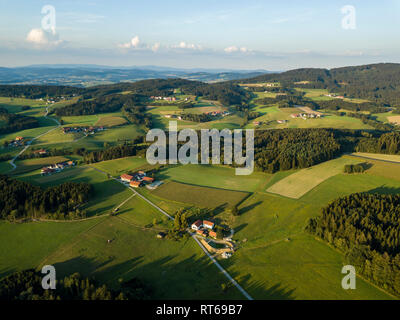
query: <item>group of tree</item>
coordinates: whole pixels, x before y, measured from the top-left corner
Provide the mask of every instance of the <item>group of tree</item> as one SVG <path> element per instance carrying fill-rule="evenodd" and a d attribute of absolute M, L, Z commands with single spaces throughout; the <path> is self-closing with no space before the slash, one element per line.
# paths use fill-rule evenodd
<path fill-rule="evenodd" d="M 350 174 L 355 173 L 361 173 L 365 172 L 366 168 L 366 164 L 365 163 L 361 163 L 359 164 L 348 164 L 344 166 L 344 173 Z"/>
<path fill-rule="evenodd" d="M 379 286 L 395 294 L 400 296 L 400 222 L 399 218 L 400 206 L 400 194 L 379 194 L 357 193 L 335 200 L 324 209 L 319 217 L 311 219 L 307 225 L 306 230 L 344 252 L 346 256 L 346 263 L 354 265 L 358 273 Z"/>
<path fill-rule="evenodd" d="M 9 178 L 8 176 L 0 175 L 0 219 L 6 219 L 12 221 L 30 218 L 67 219 L 74 219 L 87 217 L 85 211 L 80 211 L 79 206 L 87 202 L 92 194 L 92 185 L 85 183 L 79 183 L 67 182 L 60 185 L 48 188 L 44 190 L 41 187 L 35 186 L 29 183 Z"/>
<path fill-rule="evenodd" d="M 129 105 L 130 104 L 125 104 L 122 109 L 122 111 L 123 115 L 127 118 L 129 122 L 134 124 L 143 125 L 147 128 L 150 129 L 152 126 L 152 117 L 150 114 L 146 113 L 146 106 L 141 105 L 137 106 Z"/>
<path fill-rule="evenodd" d="M 213 120 L 213 117 L 210 115 L 202 113 L 201 114 L 183 113 L 179 115 L 183 118 L 181 119 L 194 122 L 208 122 Z"/>
<path fill-rule="evenodd" d="M 96 97 L 92 99 L 81 99 L 75 103 L 64 106 L 56 109 L 54 113 L 58 116 L 68 116 L 89 115 L 101 113 L 115 112 L 121 110 L 124 105 L 132 107 L 141 104 L 141 97 L 137 95 L 131 94 L 118 94 L 112 94 L 101 96 Z"/>
<path fill-rule="evenodd" d="M 174 217 L 174 224 L 172 228 L 168 231 L 167 237 L 168 239 L 177 240 L 181 239 L 183 236 L 188 235 L 186 231 L 188 227 L 187 214 L 186 210 L 182 209 L 181 209 L 176 212 L 176 213 Z"/>
<path fill-rule="evenodd" d="M 23 130 L 28 129 L 39 127 L 39 122 L 37 118 L 13 113 L 9 113 L 7 109 L 0 107 L 0 121 L 3 122 L 0 128 L 0 134 L 4 134 L 11 133 Z"/>
<path fill-rule="evenodd" d="M 116 290 L 111 289 L 105 285 L 101 285 L 94 279 L 82 277 L 78 272 L 56 281 L 56 289 L 47 290 L 43 289 L 42 284 L 43 274 L 32 269 L 28 269 L 13 273 L 0 280 L 0 300 L 6 301 L 25 300 L 143 300 L 150 299 L 152 294 L 152 288 L 136 277 L 126 282 L 121 282 L 119 288 Z"/>
<path fill-rule="evenodd" d="M 144 150 L 145 147 L 134 144 L 122 144 L 120 145 L 107 147 L 102 149 L 90 152 L 82 151 L 81 155 L 83 155 L 85 163 L 94 163 L 109 160 L 121 158 L 138 155 L 140 151 Z"/>

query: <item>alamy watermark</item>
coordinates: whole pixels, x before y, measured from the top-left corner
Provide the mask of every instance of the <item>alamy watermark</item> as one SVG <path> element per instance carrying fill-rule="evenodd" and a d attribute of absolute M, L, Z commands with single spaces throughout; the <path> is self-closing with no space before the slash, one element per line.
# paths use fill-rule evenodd
<path fill-rule="evenodd" d="M 346 30 L 352 30 L 356 29 L 356 10 L 354 6 L 352 5 L 346 5 L 341 8 L 341 13 L 344 15 L 342 19 L 341 24 L 342 28 Z"/>
<path fill-rule="evenodd" d="M 355 267 L 351 265 L 347 265 L 342 267 L 342 274 L 346 274 L 347 275 L 343 277 L 341 284 L 343 289 L 346 290 L 352 289 L 352 290 L 356 289 L 356 274 Z"/>
<path fill-rule="evenodd" d="M 42 284 L 42 288 L 46 290 L 51 289 L 56 289 L 56 271 L 54 266 L 50 265 L 44 265 L 41 271 L 42 274 L 46 274 L 43 278 L 41 284 Z"/>
<path fill-rule="evenodd" d="M 199 151 L 199 141 L 198 132 L 193 129 L 184 129 L 177 132 L 177 121 L 170 121 L 168 135 L 168 160 L 167 157 L 167 135 L 162 129 L 151 129 L 146 136 L 146 141 L 151 142 L 155 141 L 147 150 L 146 157 L 149 164 L 175 164 L 179 163 L 184 164 L 211 164 L 225 164 L 229 165 L 234 164 L 242 167 L 235 168 L 236 175 L 250 175 L 254 169 L 254 129 L 248 129 L 244 130 L 238 129 L 233 130 L 225 129 L 220 131 L 216 129 L 200 129 L 200 154 Z M 223 161 L 221 161 L 221 138 L 223 138 Z M 181 146 L 178 151 L 178 142 L 186 142 Z M 243 144 L 245 144 L 245 156 L 243 156 Z M 245 132 L 245 143 L 243 143 L 243 132 Z"/>

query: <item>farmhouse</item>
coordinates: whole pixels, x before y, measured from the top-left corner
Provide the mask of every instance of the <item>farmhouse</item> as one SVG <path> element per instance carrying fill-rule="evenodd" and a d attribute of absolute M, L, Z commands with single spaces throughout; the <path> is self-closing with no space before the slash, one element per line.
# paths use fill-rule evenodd
<path fill-rule="evenodd" d="M 142 181 L 149 183 L 153 183 L 154 182 L 154 178 L 149 177 L 145 176 L 146 177 L 143 177 Z"/>
<path fill-rule="evenodd" d="M 213 229 L 215 225 L 214 223 L 210 221 L 205 220 L 204 219 L 203 224 L 204 227 L 212 230 Z"/>
<path fill-rule="evenodd" d="M 19 136 L 15 138 L 15 141 L 22 141 L 24 138 L 20 136 Z"/>
<path fill-rule="evenodd" d="M 207 235 L 205 231 L 205 230 L 200 229 L 202 230 L 197 230 L 196 233 L 201 236 L 206 237 Z"/>
<path fill-rule="evenodd" d="M 126 174 L 124 174 L 120 176 L 120 179 L 125 182 L 129 182 L 133 180 L 134 177 L 130 175 Z"/>
<path fill-rule="evenodd" d="M 217 238 L 217 233 L 213 231 L 209 231 L 209 236 L 215 238 Z"/>
<path fill-rule="evenodd" d="M 203 222 L 200 220 L 198 220 L 192 224 L 191 227 L 193 230 L 197 230 L 197 231 L 201 229 L 203 225 Z"/>
<path fill-rule="evenodd" d="M 139 181 L 130 181 L 130 187 L 137 188 L 139 188 L 140 187 L 142 183 Z"/>

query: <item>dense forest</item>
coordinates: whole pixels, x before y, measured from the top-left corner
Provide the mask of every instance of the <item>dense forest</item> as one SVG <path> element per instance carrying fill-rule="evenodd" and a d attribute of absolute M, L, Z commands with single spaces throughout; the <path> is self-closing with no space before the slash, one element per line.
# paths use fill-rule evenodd
<path fill-rule="evenodd" d="M 376 284 L 400 296 L 400 195 L 390 195 L 358 193 L 334 201 L 323 209 L 321 216 L 310 220 L 305 229 L 346 253 L 347 263 L 354 265 L 357 272 Z"/>
<path fill-rule="evenodd" d="M 139 151 L 144 149 L 144 146 L 137 145 L 133 144 L 124 144 L 122 145 L 114 146 L 91 152 L 87 152 L 83 153 L 85 163 L 93 163 L 120 158 L 137 155 Z"/>
<path fill-rule="evenodd" d="M 30 99 L 37 99 L 49 97 L 55 97 L 66 96 L 79 95 L 83 93 L 85 89 L 81 88 L 66 86 L 32 85 L 0 85 L 0 96 L 7 97 L 20 97 Z"/>
<path fill-rule="evenodd" d="M 254 145 L 255 151 L 255 163 L 257 168 L 263 171 L 271 173 L 282 170 L 287 170 L 297 168 L 304 168 L 332 159 L 340 154 L 341 150 L 341 146 L 335 137 L 333 132 L 329 130 L 319 129 L 285 129 L 283 130 L 268 130 L 256 132 Z"/>
<path fill-rule="evenodd" d="M 0 127 L 0 134 L 3 134 L 15 132 L 23 130 L 28 129 L 39 127 L 39 123 L 37 118 L 13 113 L 9 113 L 7 109 L 0 107 L 0 122 L 3 122 Z"/>
<path fill-rule="evenodd" d="M 140 280 L 136 278 L 120 284 L 120 289 L 116 291 L 109 288 L 105 285 L 101 285 L 92 279 L 82 277 L 79 273 L 75 273 L 56 282 L 56 289 L 52 290 L 44 290 L 41 285 L 42 279 L 44 275 L 32 269 L 16 272 L 0 280 L 0 300 L 4 300 L 8 301 L 15 300 L 142 300 L 149 299 L 152 292 L 151 288 Z"/>
<path fill-rule="evenodd" d="M 85 211 L 80 211 L 79 206 L 88 201 L 92 192 L 92 185 L 85 183 L 75 183 L 69 182 L 43 190 L 43 189 L 26 182 L 12 179 L 4 175 L 0 175 L 0 219 L 7 219 L 13 221 L 28 218 L 74 219 L 79 218 L 84 218 L 86 215 Z"/>
<path fill-rule="evenodd" d="M 81 99 L 77 102 L 60 108 L 55 109 L 55 114 L 58 116 L 67 116 L 88 115 L 111 112 L 119 111 L 124 105 L 132 107 L 135 105 L 140 105 L 140 97 L 136 95 L 132 95 L 128 94 L 124 95 L 120 94 L 112 94 L 108 95 L 102 96 L 89 100 L 85 100 Z"/>
<path fill-rule="evenodd" d="M 400 132 L 389 132 L 356 130 L 322 129 L 293 129 L 257 130 L 255 133 L 255 140 L 254 144 L 255 152 L 255 165 L 259 170 L 271 173 L 278 171 L 309 167 L 317 164 L 337 157 L 347 152 L 362 152 L 392 154 L 400 154 Z"/>
<path fill-rule="evenodd" d="M 293 70 L 277 74 L 267 74 L 248 79 L 232 81 L 234 83 L 280 82 L 281 86 L 307 88 L 327 89 L 331 92 L 340 94 L 348 97 L 361 98 L 369 100 L 373 102 L 377 102 L 395 105 L 400 103 L 400 64 L 388 63 L 375 64 L 351 67 L 336 68 L 328 70 L 329 69 L 306 68 Z M 298 83 L 306 80 L 307 83 Z"/>

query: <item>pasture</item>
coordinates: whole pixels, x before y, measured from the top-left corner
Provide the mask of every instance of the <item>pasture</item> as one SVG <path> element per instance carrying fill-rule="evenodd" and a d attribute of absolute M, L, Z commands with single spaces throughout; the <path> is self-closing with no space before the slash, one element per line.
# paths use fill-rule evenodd
<path fill-rule="evenodd" d="M 162 185 L 152 192 L 154 196 L 170 200 L 194 205 L 198 207 L 209 208 L 213 208 L 221 206 L 228 208 L 237 204 L 249 195 L 249 193 L 243 192 L 212 188 L 180 183 L 171 181 Z"/>
<path fill-rule="evenodd" d="M 222 166 L 202 165 L 195 165 L 190 164 L 186 165 L 177 165 L 171 166 L 161 172 L 157 178 L 163 180 L 173 180 L 178 182 L 200 186 L 237 191 L 252 192 L 262 189 L 271 177 L 269 174 L 258 172 L 254 172 L 248 176 L 241 176 L 235 175 L 235 170 L 232 168 Z"/>
<path fill-rule="evenodd" d="M 113 180 L 107 178 L 107 176 L 87 166 L 80 166 L 78 167 L 66 169 L 61 172 L 46 176 L 41 176 L 39 172 L 35 171 L 25 175 L 20 176 L 19 179 L 44 187 L 48 187 L 61 184 L 65 182 L 76 182 L 74 183 L 85 182 L 91 184 L 94 190 L 91 198 L 88 203 L 87 203 L 80 208 L 87 211 L 87 216 L 92 216 L 105 214 L 109 213 L 122 202 L 130 197 L 132 193 L 132 191 Z"/>
<path fill-rule="evenodd" d="M 228 282 L 225 278 L 203 253 L 192 239 L 177 241 L 160 240 L 156 238 L 157 232 L 150 229 L 144 230 L 124 221 L 117 216 L 103 219 L 89 230 L 75 237 L 68 243 L 54 251 L 43 260 L 40 264 L 52 264 L 57 269 L 57 273 L 61 276 L 75 272 L 79 272 L 85 276 L 95 276 L 99 281 L 104 282 L 113 287 L 117 287 L 120 279 L 126 280 L 137 277 L 150 285 L 153 289 L 154 299 L 239 299 L 243 297 L 234 287 L 223 292 L 220 284 Z M 106 242 L 111 239 L 111 243 Z"/>
<path fill-rule="evenodd" d="M 291 198 L 298 199 L 305 195 L 308 192 L 327 179 L 337 174 L 342 173 L 346 164 L 354 164 L 362 162 L 358 160 L 343 157 L 341 158 L 332 160 L 307 168 L 301 170 L 279 181 L 267 189 L 268 192 Z"/>
<path fill-rule="evenodd" d="M 16 161 L 17 168 L 11 172 L 13 173 L 11 174 L 16 175 L 21 174 L 27 172 L 36 170 L 46 166 L 62 162 L 68 161 L 69 159 L 65 157 L 61 156 L 57 156 L 53 157 L 37 158 Z"/>

